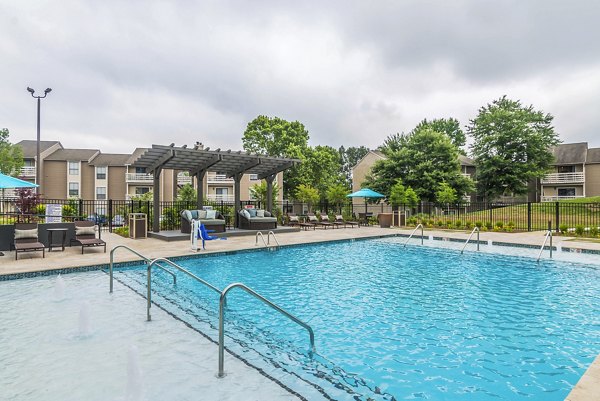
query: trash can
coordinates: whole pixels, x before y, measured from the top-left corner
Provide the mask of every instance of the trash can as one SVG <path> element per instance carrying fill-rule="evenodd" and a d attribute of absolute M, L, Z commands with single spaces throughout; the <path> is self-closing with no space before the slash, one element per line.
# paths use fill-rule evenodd
<path fill-rule="evenodd" d="M 379 213 L 377 217 L 378 217 L 379 224 L 381 228 L 390 228 L 392 221 L 392 213 Z"/>
<path fill-rule="evenodd" d="M 129 237 L 134 239 L 143 238 L 147 238 L 147 215 L 144 213 L 129 213 Z"/>

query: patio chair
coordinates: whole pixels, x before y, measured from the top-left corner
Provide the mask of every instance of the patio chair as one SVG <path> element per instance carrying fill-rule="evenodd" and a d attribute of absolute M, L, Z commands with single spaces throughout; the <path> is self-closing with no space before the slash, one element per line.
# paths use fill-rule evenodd
<path fill-rule="evenodd" d="M 319 221 L 315 214 L 309 213 L 307 215 L 308 219 L 307 223 L 312 224 L 315 226 L 320 226 L 324 228 L 325 229 L 327 229 L 327 227 L 332 227 L 333 225 L 332 223 Z"/>
<path fill-rule="evenodd" d="M 301 222 L 300 221 L 299 217 L 296 214 L 292 213 L 288 213 L 287 216 L 288 216 L 288 220 L 287 225 L 291 227 L 295 226 L 299 226 Z"/>
<path fill-rule="evenodd" d="M 332 222 L 329 220 L 329 216 L 326 214 L 322 214 L 321 217 L 321 223 L 324 227 L 328 227 L 329 226 L 333 228 L 339 227 L 339 225 L 334 222 Z"/>
<path fill-rule="evenodd" d="M 18 260 L 18 254 L 23 252 L 42 251 L 43 258 L 45 258 L 45 245 L 40 242 L 38 238 L 38 227 L 36 223 L 15 223 L 14 245 L 15 253 L 15 260 Z"/>
<path fill-rule="evenodd" d="M 358 227 L 359 225 L 360 224 L 356 221 L 348 221 L 344 219 L 342 215 L 336 215 L 336 223 L 339 224 L 344 224 L 345 228 L 348 224 L 349 225 L 352 227 Z"/>
<path fill-rule="evenodd" d="M 82 248 L 81 253 L 84 254 L 84 248 L 87 247 L 104 246 L 104 253 L 106 253 L 106 242 L 101 239 L 101 232 L 98 228 L 93 221 L 85 220 L 87 221 L 74 221 L 75 229 L 75 238 L 71 240 L 71 246 L 74 242 L 79 246 L 80 244 Z M 98 238 L 96 238 L 96 232 L 98 232 Z"/>

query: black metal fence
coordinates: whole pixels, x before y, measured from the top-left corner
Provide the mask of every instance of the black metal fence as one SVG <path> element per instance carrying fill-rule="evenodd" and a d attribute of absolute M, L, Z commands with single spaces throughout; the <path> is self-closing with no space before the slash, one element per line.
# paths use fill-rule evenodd
<path fill-rule="evenodd" d="M 554 230 L 574 231 L 576 229 L 591 230 L 600 228 L 600 203 L 549 202 L 545 203 L 506 203 L 474 202 L 455 204 L 440 204 L 423 202 L 414 207 L 404 205 L 397 208 L 400 214 L 405 214 L 404 222 L 409 225 L 421 223 L 434 228 L 465 228 L 479 226 L 492 230 L 499 228 L 524 231 L 546 230 L 550 226 Z M 16 199 L 0 200 L 0 224 L 11 224 L 17 221 L 43 221 L 46 215 L 45 208 L 48 204 L 61 205 L 63 222 L 82 219 L 94 220 L 111 231 L 116 227 L 128 226 L 128 216 L 132 213 L 143 213 L 147 215 L 149 230 L 153 220 L 153 202 L 136 200 L 81 200 L 45 199 L 32 211 L 25 213 L 18 209 Z M 308 211 L 316 211 L 329 214 L 343 214 L 345 218 L 356 218 L 365 213 L 375 217 L 380 213 L 392 213 L 392 207 L 384 203 L 368 204 L 350 202 L 339 205 L 324 203 L 311 204 L 285 201 L 274 203 L 274 211 L 283 223 L 283 216 L 289 213 L 304 214 Z M 159 204 L 159 218 L 161 230 L 180 230 L 180 212 L 186 209 L 196 209 L 196 204 L 192 201 L 164 201 Z M 203 204 L 219 211 L 228 221 L 228 225 L 233 225 L 234 213 L 234 202 L 218 201 L 208 201 Z M 257 208 L 265 208 L 261 201 L 242 201 L 242 208 L 251 205 Z"/>

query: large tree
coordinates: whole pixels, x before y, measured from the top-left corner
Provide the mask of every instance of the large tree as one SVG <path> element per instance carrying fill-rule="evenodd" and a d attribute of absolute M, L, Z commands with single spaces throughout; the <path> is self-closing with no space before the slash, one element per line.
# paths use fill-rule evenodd
<path fill-rule="evenodd" d="M 397 150 L 386 150 L 387 159 L 376 162 L 371 171 L 371 175 L 366 179 L 365 185 L 389 197 L 393 187 L 400 178 L 404 185 L 412 188 L 421 200 L 435 201 L 437 192 L 441 183 L 446 183 L 458 193 L 466 193 L 472 190 L 473 186 L 472 181 L 461 174 L 458 149 L 451 141 L 447 135 L 434 131 L 428 127 L 413 131 L 410 135 L 401 136 L 401 143 Z"/>
<path fill-rule="evenodd" d="M 242 138 L 243 146 L 244 150 L 248 152 L 264 154 L 271 156 L 304 159 L 307 152 L 309 135 L 303 124 L 297 121 L 291 122 L 276 117 L 258 116 L 248 124 Z M 285 171 L 283 188 L 284 196 L 288 197 L 293 194 L 295 188 L 301 183 L 299 168 L 300 167 L 296 166 Z"/>
<path fill-rule="evenodd" d="M 7 175 L 14 175 L 19 173 L 24 164 L 22 150 L 19 146 L 11 144 L 8 139 L 9 135 L 9 129 L 4 128 L 0 130 L 0 172 Z"/>
<path fill-rule="evenodd" d="M 429 128 L 437 132 L 447 135 L 452 143 L 456 146 L 461 154 L 465 154 L 464 147 L 466 144 L 466 135 L 460 127 L 460 124 L 458 120 L 453 118 L 440 118 L 429 121 L 427 119 L 423 119 L 415 128 L 413 132 L 421 130 L 425 128 Z"/>
<path fill-rule="evenodd" d="M 305 156 L 302 163 L 298 168 L 299 174 L 299 183 L 311 186 L 317 190 L 321 199 L 325 199 L 327 189 L 335 184 L 343 183 L 345 178 L 342 172 L 342 167 L 340 163 L 338 151 L 331 146 L 318 146 L 308 148 L 305 152 Z"/>
<path fill-rule="evenodd" d="M 553 116 L 534 109 L 531 105 L 527 107 L 521 105 L 520 101 L 511 100 L 505 96 L 480 109 L 476 118 L 471 120 L 467 130 L 473 141 L 470 149 L 476 162 L 477 170 L 477 183 L 479 192 L 491 200 L 505 193 L 512 193 L 516 195 L 526 194 L 528 182 L 533 179 L 542 178 L 548 171 L 553 161 L 552 146 L 556 146 L 560 141 L 552 126 Z"/>
<path fill-rule="evenodd" d="M 354 147 L 350 147 L 346 149 L 343 145 L 338 150 L 340 162 L 342 170 L 345 180 L 345 184 L 347 188 L 351 188 L 352 184 L 352 168 L 369 152 L 369 148 L 364 146 Z"/>

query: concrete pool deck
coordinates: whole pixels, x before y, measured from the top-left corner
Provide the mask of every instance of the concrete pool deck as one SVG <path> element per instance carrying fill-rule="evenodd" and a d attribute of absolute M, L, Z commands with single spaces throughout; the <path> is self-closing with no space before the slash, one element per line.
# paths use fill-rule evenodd
<path fill-rule="evenodd" d="M 168 257 L 250 249 L 256 249 L 255 236 L 236 236 L 224 240 L 207 241 L 205 250 L 196 252 L 191 249 L 188 241 L 165 242 L 154 238 L 136 239 L 124 238 L 112 233 L 103 233 L 102 237 L 107 243 L 107 253 L 102 252 L 102 248 L 86 248 L 82 256 L 80 247 L 66 247 L 64 251 L 46 252 L 46 258 L 42 258 L 39 252 L 19 254 L 19 260 L 15 261 L 14 251 L 4 252 L 6 256 L 0 256 L 0 275 L 60 269 L 109 263 L 110 249 L 123 244 L 130 247 L 148 258 Z M 323 229 L 277 234 L 277 238 L 281 245 L 303 244 L 328 241 L 384 236 L 398 234 L 406 235 L 411 233 L 414 229 L 382 228 L 373 226 L 368 227 L 337 229 Z M 599 400 L 600 388 L 600 356 L 593 363 L 566 399 L 570 401 L 582 401 Z M 544 241 L 544 231 L 510 233 L 480 232 L 480 240 L 540 247 Z M 559 248 L 569 248 L 576 252 L 595 251 L 600 253 L 600 243 L 584 241 L 571 237 L 555 236 L 552 244 Z M 469 232 L 463 231 L 435 230 L 425 229 L 425 235 L 450 239 L 467 239 Z M 115 262 L 138 260 L 137 256 L 124 250 L 115 253 Z"/>

